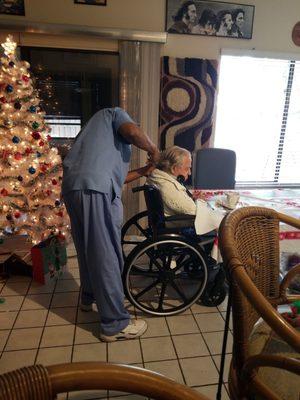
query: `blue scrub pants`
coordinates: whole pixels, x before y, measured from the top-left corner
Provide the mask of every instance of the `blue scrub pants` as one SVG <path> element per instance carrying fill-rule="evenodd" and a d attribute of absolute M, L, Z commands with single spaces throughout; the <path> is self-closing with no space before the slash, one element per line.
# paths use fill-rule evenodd
<path fill-rule="evenodd" d="M 64 195 L 64 200 L 71 222 L 72 234 L 78 257 L 81 285 L 81 303 L 87 305 L 96 302 L 99 312 L 100 318 L 101 332 L 106 335 L 113 335 L 119 332 L 129 324 L 130 316 L 124 306 L 124 294 L 122 280 L 123 261 L 121 245 L 121 228 L 123 220 L 123 206 L 120 197 L 108 193 L 102 193 L 91 190 L 75 190 Z"/>

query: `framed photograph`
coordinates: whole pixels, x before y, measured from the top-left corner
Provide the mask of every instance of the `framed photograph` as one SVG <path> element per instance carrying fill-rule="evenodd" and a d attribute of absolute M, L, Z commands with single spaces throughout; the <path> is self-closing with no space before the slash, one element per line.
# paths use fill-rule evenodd
<path fill-rule="evenodd" d="M 74 0 L 74 3 L 81 4 L 93 5 L 106 6 L 107 1 L 105 0 Z"/>
<path fill-rule="evenodd" d="M 25 16 L 24 0 L 0 0 L 0 14 L 20 15 Z"/>
<path fill-rule="evenodd" d="M 250 5 L 213 1 L 191 0 L 167 0 L 166 19 L 166 30 L 168 33 L 226 37 L 230 38 L 251 39 L 252 35 L 255 6 Z"/>

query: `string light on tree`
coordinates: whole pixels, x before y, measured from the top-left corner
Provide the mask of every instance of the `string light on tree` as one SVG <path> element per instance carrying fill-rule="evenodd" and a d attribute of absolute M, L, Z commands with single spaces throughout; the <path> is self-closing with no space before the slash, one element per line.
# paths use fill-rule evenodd
<path fill-rule="evenodd" d="M 50 130 L 45 121 L 45 114 L 41 108 L 38 92 L 33 86 L 29 63 L 25 61 L 19 61 L 16 56 L 16 44 L 10 34 L 2 45 L 4 54 L 0 58 L 0 199 L 0 234 L 28 234 L 34 244 L 47 238 L 51 233 L 68 235 L 69 229 L 69 220 L 64 206 L 60 201 L 60 184 L 62 176 L 62 164 L 56 148 L 50 148 L 49 142 L 51 138 L 49 134 Z"/>

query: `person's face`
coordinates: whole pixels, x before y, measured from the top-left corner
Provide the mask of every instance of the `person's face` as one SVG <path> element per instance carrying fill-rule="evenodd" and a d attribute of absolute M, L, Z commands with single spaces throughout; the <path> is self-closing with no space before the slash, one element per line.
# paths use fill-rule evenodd
<path fill-rule="evenodd" d="M 226 28 L 228 31 L 232 28 L 233 22 L 231 14 L 225 14 L 223 18 L 223 23 Z"/>
<path fill-rule="evenodd" d="M 191 166 L 192 162 L 190 154 L 183 157 L 183 159 L 182 164 L 178 166 L 174 166 L 172 170 L 172 174 L 176 177 L 177 177 L 180 175 L 184 176 L 185 180 L 187 180 L 189 176 L 190 174 L 191 176 Z"/>
<path fill-rule="evenodd" d="M 188 8 L 188 10 L 186 14 L 185 15 L 186 19 L 190 21 L 191 23 L 195 23 L 197 18 L 197 13 L 196 6 L 194 5 L 189 5 Z"/>
<path fill-rule="evenodd" d="M 239 12 L 236 18 L 236 24 L 239 28 L 243 28 L 242 27 L 244 23 L 244 15 L 241 11 L 240 14 Z"/>
<path fill-rule="evenodd" d="M 215 33 L 215 31 L 214 26 L 212 22 L 208 21 L 205 25 L 204 28 L 205 32 L 209 35 L 211 35 Z"/>

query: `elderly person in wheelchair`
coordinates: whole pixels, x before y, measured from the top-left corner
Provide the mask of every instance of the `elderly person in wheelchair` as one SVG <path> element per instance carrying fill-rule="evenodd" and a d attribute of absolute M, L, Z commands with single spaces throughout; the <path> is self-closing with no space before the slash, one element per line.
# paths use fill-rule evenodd
<path fill-rule="evenodd" d="M 209 256 L 216 236 L 216 231 L 209 232 L 205 235 L 197 235 L 194 226 L 197 208 L 192 196 L 178 180 L 185 181 L 191 173 L 191 156 L 188 150 L 174 146 L 162 152 L 156 167 L 148 177 L 147 184 L 132 191 L 144 191 L 147 210 L 134 217 L 123 226 L 123 239 L 129 227 L 134 225 L 142 234 L 142 240 L 134 242 L 135 246 L 125 259 L 124 272 L 124 287 L 126 295 L 132 304 L 144 312 L 154 315 L 173 315 L 185 310 L 197 301 L 207 306 L 216 306 L 222 302 L 226 296 L 225 277 L 222 266 Z M 143 227 L 142 218 L 147 218 L 148 222 L 147 226 Z"/>

